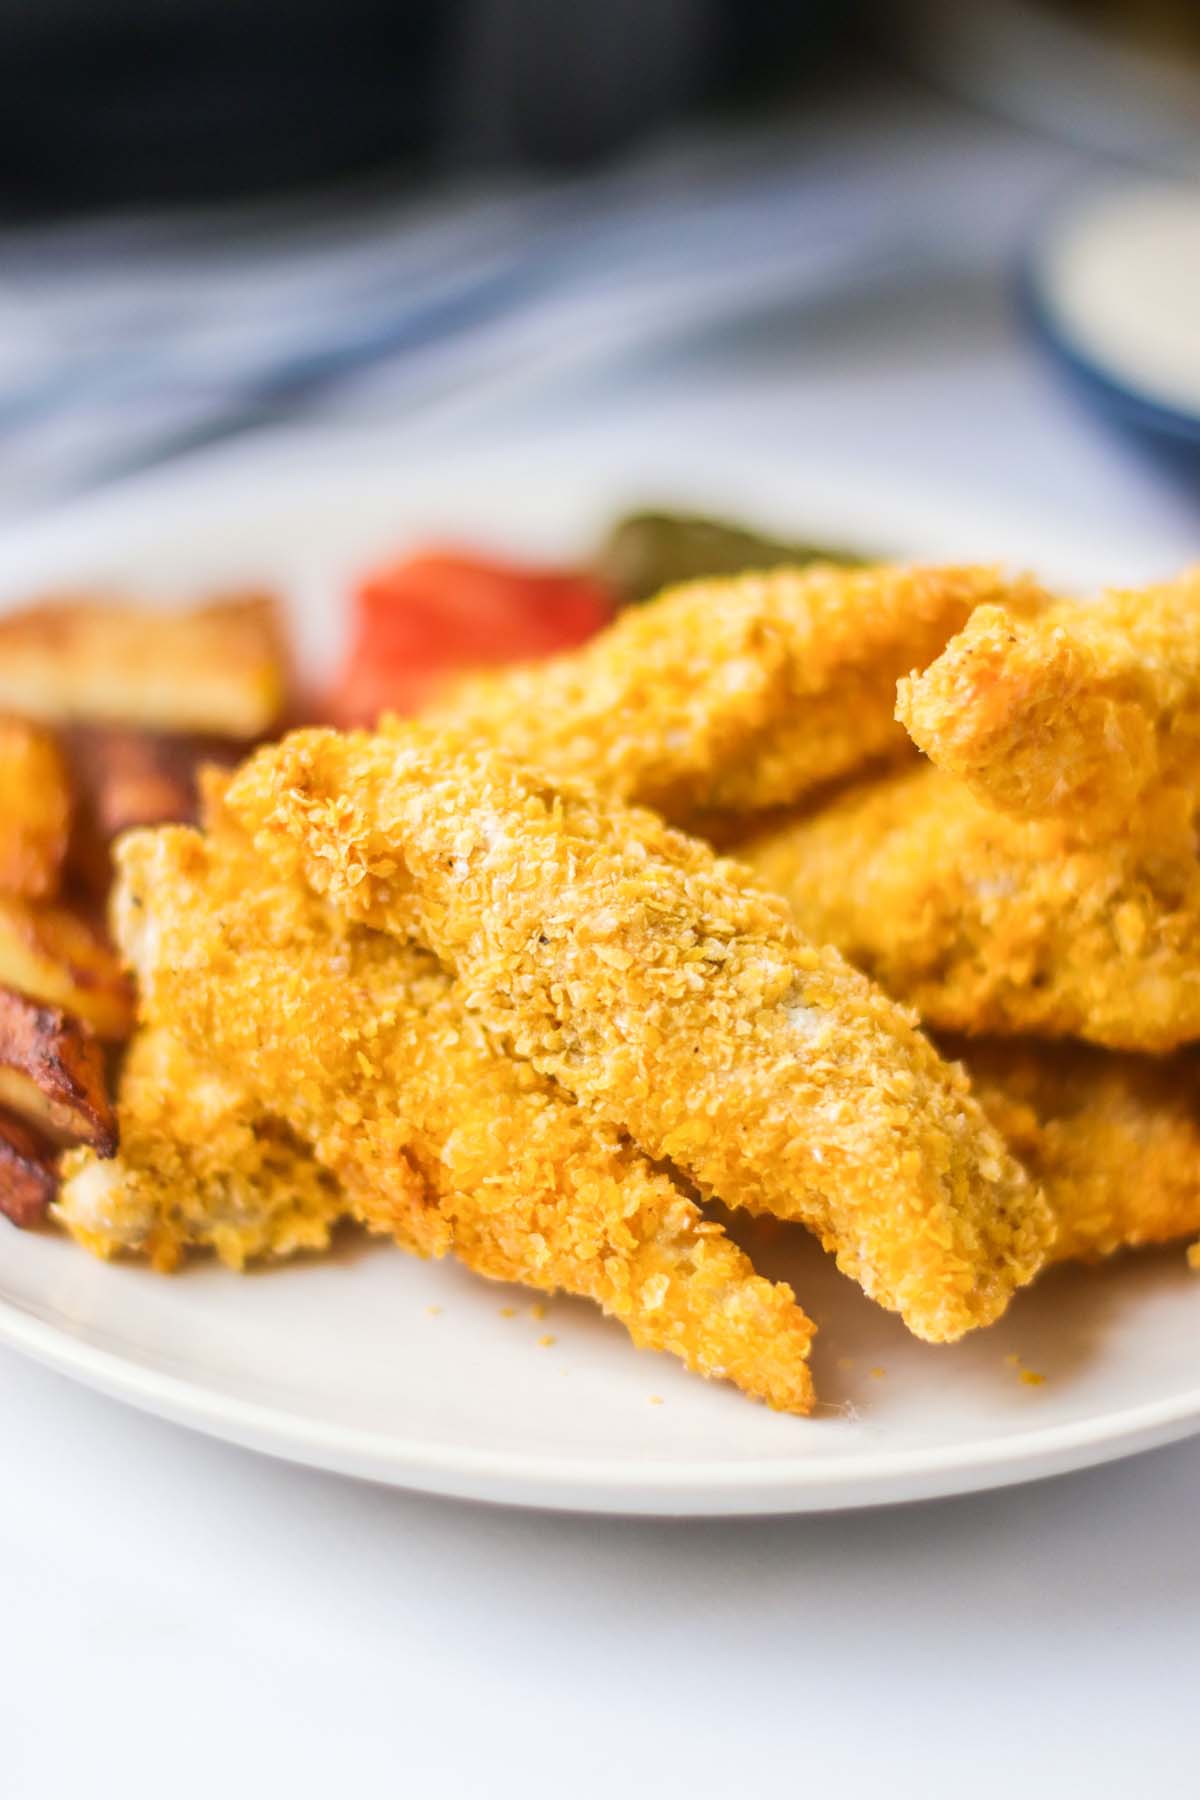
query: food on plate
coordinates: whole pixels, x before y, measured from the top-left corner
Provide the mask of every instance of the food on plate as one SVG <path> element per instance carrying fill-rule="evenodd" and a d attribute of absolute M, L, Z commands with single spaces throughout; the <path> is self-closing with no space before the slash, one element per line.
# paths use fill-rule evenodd
<path fill-rule="evenodd" d="M 1122 1249 L 1162 1243 L 1200 1233 L 1200 1060 L 1193 1050 L 1165 1058 L 1119 1055 L 1080 1044 L 1060 1045 L 994 1040 L 943 1045 L 948 1054 L 962 1056 L 980 1102 L 1020 1161 L 1043 1186 L 1059 1226 L 1053 1260 L 1102 1258 Z"/>
<path fill-rule="evenodd" d="M 942 1342 L 995 1318 L 1042 1264 L 1053 1229 L 1046 1203 L 985 1120 L 960 1072 L 943 1063 L 906 1012 L 839 958 L 802 938 L 784 905 L 741 870 L 656 818 L 439 732 L 419 727 L 392 737 L 301 731 L 253 756 L 232 779 L 226 802 L 262 854 L 325 894 L 352 919 L 401 936 L 418 936 L 459 977 L 494 1041 L 568 1088 L 591 1113 L 629 1134 L 651 1159 L 669 1159 L 708 1197 L 806 1223 L 875 1300 L 900 1312 L 916 1335 Z"/>
<path fill-rule="evenodd" d="M 79 808 L 96 837 L 106 846 L 123 831 L 152 824 L 193 822 L 197 814 L 197 782 L 199 769 L 210 762 L 229 767 L 244 754 L 244 747 L 219 738 L 147 731 L 127 726 L 108 725 L 76 728 L 68 735 L 68 746 L 79 795 Z"/>
<path fill-rule="evenodd" d="M 605 540 L 594 562 L 595 574 L 626 604 L 636 604 L 683 582 L 814 563 L 856 565 L 862 557 L 808 542 L 782 540 L 739 524 L 698 514 L 642 509 L 618 519 Z"/>
<path fill-rule="evenodd" d="M 37 899 L 51 898 L 57 893 L 66 853 L 71 820 L 71 793 L 69 773 L 56 738 L 43 728 L 24 719 L 0 717 L 0 894 Z"/>
<path fill-rule="evenodd" d="M 131 835 L 122 843 L 116 911 L 120 941 L 139 975 L 146 1015 L 209 1063 L 233 1069 L 261 1111 L 284 1121 L 333 1173 L 356 1217 L 424 1255 L 452 1252 L 481 1275 L 590 1297 L 621 1322 L 638 1344 L 671 1352 L 699 1373 L 724 1377 L 783 1411 L 807 1412 L 812 1398 L 807 1358 L 812 1329 L 786 1286 L 768 1283 L 671 1175 L 647 1162 L 619 1131 L 597 1122 L 555 1084 L 493 1049 L 454 981 L 417 947 L 344 922 L 299 882 L 270 875 L 261 857 L 220 824 L 211 838 L 178 827 Z"/>
<path fill-rule="evenodd" d="M 40 1223 L 45 1217 L 56 1190 L 57 1179 L 54 1148 L 21 1118 L 0 1107 L 0 1215 L 19 1227 L 28 1228 Z"/>
<path fill-rule="evenodd" d="M 983 1035 L 1077 1037 L 1115 1049 L 1165 1053 L 1200 1036 L 1200 862 L 1196 853 L 1195 802 L 1182 791 L 1165 790 L 1146 800 L 1140 833 L 1099 842 L 1081 841 L 1061 822 L 1019 821 L 985 808 L 962 782 L 925 763 L 853 788 L 821 811 L 779 827 L 744 847 L 741 853 L 763 881 L 789 900 L 801 928 L 816 940 L 833 944 L 936 1029 Z"/>
<path fill-rule="evenodd" d="M 587 572 L 516 565 L 452 550 L 431 550 L 376 569 L 359 584 L 355 594 L 351 649 L 330 701 L 330 714 L 343 724 L 373 724 L 383 710 L 413 712 L 464 670 L 545 657 L 583 643 L 610 621 L 614 603 L 610 590 Z"/>
<path fill-rule="evenodd" d="M 133 989 L 110 945 L 82 915 L 58 904 L 38 904 L 0 896 L 0 984 L 63 1008 L 87 1022 L 101 1038 L 118 1041 L 128 1036 L 134 1022 Z"/>
<path fill-rule="evenodd" d="M 104 1062 L 99 1043 L 87 1027 L 59 1008 L 44 1005 L 0 986 L 0 1107 L 12 1112 L 56 1144 L 87 1143 L 103 1157 L 114 1153 L 117 1139 L 116 1119 L 106 1092 Z"/>
<path fill-rule="evenodd" d="M 88 1148 L 69 1151 L 63 1159 L 63 1182 L 53 1215 L 83 1246 L 103 1258 L 125 1253 L 144 1256 L 162 1272 L 175 1268 L 190 1248 L 210 1248 L 229 1266 L 238 1270 L 257 1257 L 286 1257 L 302 1250 L 324 1250 L 346 1205 L 331 1174 L 320 1166 L 283 1120 L 259 1108 L 233 1068 L 195 1056 L 166 1030 L 140 1029 L 129 1046 L 118 1089 L 119 1152 L 107 1160 Z"/>
<path fill-rule="evenodd" d="M 1059 819 L 1099 835 L 1137 826 L 1137 809 L 1152 790 L 1166 783 L 1200 787 L 1200 567 L 1174 582 L 1140 591 L 1115 591 L 1090 604 L 1062 602 L 1033 617 L 1013 617 L 1001 607 L 979 608 L 931 666 L 900 685 L 898 713 L 916 743 L 941 767 L 965 780 L 983 802 L 1020 818 Z"/>
<path fill-rule="evenodd" d="M 675 824 L 703 829 L 712 815 L 746 815 L 796 802 L 823 783 L 844 777 L 871 760 L 911 755 L 909 740 L 894 719 L 896 681 L 909 667 L 932 659 L 978 604 L 1012 594 L 1017 603 L 1033 604 L 1033 585 L 986 568 L 876 568 L 856 570 L 816 567 L 689 584 L 625 614 L 598 639 L 571 655 L 467 682 L 428 717 L 562 776 L 584 776 L 615 797 L 654 807 Z"/>
<path fill-rule="evenodd" d="M 723 1229 L 724 1207 L 807 1226 L 869 1295 L 935 1344 L 990 1323 L 1045 1265 L 1200 1235 L 1200 576 L 1085 606 L 1053 600 L 1032 580 L 983 567 L 871 567 L 692 516 L 641 513 L 620 523 L 591 572 L 518 566 L 437 548 L 372 571 L 356 591 L 354 643 L 327 710 L 348 722 L 396 709 L 376 733 L 307 729 L 241 758 L 290 717 L 287 652 L 272 602 L 250 594 L 167 615 L 106 598 L 60 597 L 0 619 L 0 1212 L 19 1227 L 51 1218 L 96 1256 L 135 1256 L 166 1272 L 201 1250 L 234 1268 L 326 1249 L 346 1221 L 426 1257 L 452 1254 L 482 1276 L 590 1298 L 644 1345 L 795 1415 L 812 1410 L 811 1320 Z M 116 866 L 115 950 L 96 924 Z"/>
<path fill-rule="evenodd" d="M 49 724 L 112 723 L 174 733 L 205 733 L 250 743 L 278 724 L 286 700 L 287 660 L 276 605 L 266 596 L 250 594 L 212 601 L 185 611 L 151 611 L 120 599 L 70 595 L 46 600 L 0 616 L 0 708 Z"/>

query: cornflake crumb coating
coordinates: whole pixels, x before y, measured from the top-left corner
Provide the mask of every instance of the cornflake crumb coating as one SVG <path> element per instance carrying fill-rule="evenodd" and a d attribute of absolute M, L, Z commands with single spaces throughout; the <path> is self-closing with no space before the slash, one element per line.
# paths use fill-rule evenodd
<path fill-rule="evenodd" d="M 1112 592 L 1091 603 L 1062 602 L 1035 616 L 1018 617 L 1002 606 L 982 606 L 925 672 L 900 683 L 897 713 L 917 745 L 945 770 L 964 779 L 982 801 L 1020 818 L 1061 819 L 1101 837 L 1137 823 L 1137 809 L 1153 787 L 1166 783 L 1200 787 L 1200 572 L 1197 568 L 1177 581 L 1141 591 Z"/>
<path fill-rule="evenodd" d="M 849 790 L 824 810 L 759 838 L 740 852 L 762 880 L 788 900 L 803 931 L 834 945 L 897 997 L 915 1007 L 930 1028 L 972 1034 L 1077 1037 L 1115 1049 L 1167 1052 L 1200 1037 L 1200 874 L 1191 796 L 1171 790 L 1155 795 L 1143 836 L 1083 842 L 1064 824 L 1018 821 L 982 806 L 962 783 L 927 764 Z"/>
<path fill-rule="evenodd" d="M 1060 1226 L 1053 1259 L 1098 1259 L 1122 1249 L 1165 1243 L 1200 1232 L 1200 1059 L 1194 1051 L 1163 1059 L 1114 1054 L 1084 1046 L 991 1041 L 942 1045 L 949 1054 L 961 1055 L 981 1103 L 1016 1155 L 1043 1186 Z"/>
<path fill-rule="evenodd" d="M 273 878 L 228 828 L 209 840 L 181 827 L 126 837 L 115 909 L 119 941 L 139 974 L 146 1011 L 214 1062 L 236 1067 L 259 1107 L 283 1119 L 335 1175 L 355 1217 L 423 1256 L 452 1252 L 482 1276 L 590 1297 L 623 1324 L 638 1345 L 671 1352 L 700 1374 L 723 1377 L 777 1409 L 805 1413 L 813 1405 L 808 1356 L 813 1330 L 788 1287 L 757 1277 L 749 1260 L 667 1175 L 653 1169 L 619 1132 L 596 1125 L 555 1085 L 494 1052 L 448 976 L 418 948 L 345 924 L 301 885 Z"/>
<path fill-rule="evenodd" d="M 121 1146 L 117 1157 L 105 1161 L 87 1149 L 73 1150 L 64 1159 L 62 1188 L 53 1215 L 79 1242 L 98 1256 L 140 1255 L 164 1272 L 174 1268 L 190 1249 L 209 1248 L 235 1270 L 260 1257 L 278 1258 L 327 1247 L 334 1224 L 346 1209 L 336 1184 L 278 1115 L 263 1114 L 241 1081 L 195 1055 L 168 1031 L 149 1027 L 135 1034 L 122 1067 L 117 1104 Z"/>
<path fill-rule="evenodd" d="M 807 1223 L 872 1297 L 900 1312 L 916 1335 L 941 1342 L 994 1319 L 1042 1263 L 1053 1229 L 1048 1207 L 981 1113 L 961 1072 L 944 1064 L 905 1011 L 830 951 L 802 939 L 783 902 L 761 890 L 744 870 L 644 812 L 601 801 L 592 788 L 561 786 L 488 750 L 415 728 L 403 739 L 302 731 L 252 758 L 234 778 L 227 800 L 262 852 L 324 893 L 349 916 L 400 935 L 416 934 L 459 974 L 469 1004 L 502 1045 L 566 1086 L 599 1115 L 626 1128 L 648 1156 L 676 1163 L 707 1196 Z"/>
<path fill-rule="evenodd" d="M 675 824 L 697 826 L 715 816 L 755 812 L 786 804 L 874 759 L 903 757 L 912 748 L 894 718 L 896 680 L 931 659 L 984 601 L 1032 605 L 1033 585 L 990 568 L 876 568 L 852 570 L 822 565 L 687 583 L 621 615 L 615 624 L 582 649 L 546 662 L 467 680 L 430 719 L 562 776 L 586 778 L 614 797 L 654 807 Z"/>

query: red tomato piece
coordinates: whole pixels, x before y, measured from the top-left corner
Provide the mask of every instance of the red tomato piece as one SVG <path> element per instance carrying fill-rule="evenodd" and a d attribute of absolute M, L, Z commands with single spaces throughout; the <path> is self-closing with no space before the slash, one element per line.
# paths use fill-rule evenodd
<path fill-rule="evenodd" d="M 414 711 L 431 698 L 458 671 L 544 657 L 584 642 L 610 620 L 615 606 L 609 590 L 585 573 L 504 564 L 452 550 L 432 550 L 368 573 L 355 593 L 355 628 L 350 656 L 335 687 L 329 710 L 341 721 L 373 720 L 381 710 Z"/>

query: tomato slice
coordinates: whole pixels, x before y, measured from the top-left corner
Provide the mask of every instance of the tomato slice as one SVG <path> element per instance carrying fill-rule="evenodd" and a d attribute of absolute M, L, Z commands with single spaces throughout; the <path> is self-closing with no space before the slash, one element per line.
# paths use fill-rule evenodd
<path fill-rule="evenodd" d="M 369 721 L 385 710 L 415 711 L 458 671 L 544 657 L 584 642 L 610 620 L 615 606 L 610 590 L 586 573 L 502 563 L 450 548 L 438 548 L 374 570 L 361 581 L 354 595 L 354 628 L 351 652 L 334 688 L 329 711 L 341 722 Z"/>

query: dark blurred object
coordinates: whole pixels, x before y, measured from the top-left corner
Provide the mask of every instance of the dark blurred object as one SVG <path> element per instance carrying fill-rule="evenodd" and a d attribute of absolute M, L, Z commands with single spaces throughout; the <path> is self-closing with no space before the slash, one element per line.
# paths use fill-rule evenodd
<path fill-rule="evenodd" d="M 916 66 L 967 100 L 1046 134 L 1103 154 L 1133 158 L 1193 176 L 1200 165 L 1200 6 L 1193 0 L 942 0 L 896 0 L 888 16 L 896 41 Z"/>
<path fill-rule="evenodd" d="M 701 102 L 795 74 L 854 8 L 824 0 L 234 0 L 0 0 L 0 62 L 6 85 L 0 124 L 0 199 L 11 210 L 234 194 L 282 187 L 389 165 L 425 168 L 468 161 L 570 163 L 602 154 Z"/>
<path fill-rule="evenodd" d="M 699 578 L 728 576 L 790 565 L 803 565 L 817 561 L 853 564 L 862 560 L 838 549 L 769 537 L 744 526 L 700 516 L 661 511 L 641 511 L 625 516 L 613 529 L 595 561 L 596 573 L 628 604 L 639 603 L 676 584 Z"/>

